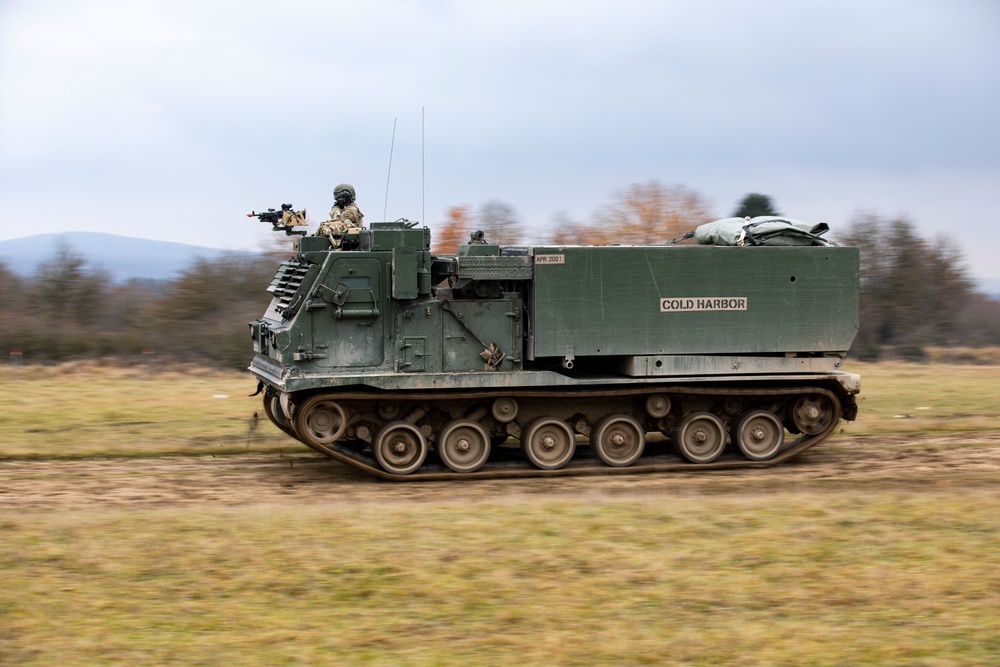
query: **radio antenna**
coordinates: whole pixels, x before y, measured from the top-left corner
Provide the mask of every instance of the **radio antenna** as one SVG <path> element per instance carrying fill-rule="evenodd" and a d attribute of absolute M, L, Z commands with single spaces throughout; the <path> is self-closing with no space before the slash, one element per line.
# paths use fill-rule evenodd
<path fill-rule="evenodd" d="M 421 179 L 422 211 L 421 220 L 426 227 L 427 223 L 425 209 L 425 164 L 424 119 L 424 108 L 422 105 L 421 112 Z"/>
<path fill-rule="evenodd" d="M 386 220 L 387 205 L 389 189 L 389 185 L 391 174 L 392 157 L 394 145 L 394 139 L 397 119 L 395 117 L 394 120 L 390 150 L 389 162 L 387 174 L 387 179 L 385 199 L 383 215 L 383 220 Z"/>

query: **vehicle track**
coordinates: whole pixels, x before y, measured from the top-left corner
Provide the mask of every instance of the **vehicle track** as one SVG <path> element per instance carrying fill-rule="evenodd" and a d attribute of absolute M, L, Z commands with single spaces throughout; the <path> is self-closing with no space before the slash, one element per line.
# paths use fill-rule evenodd
<path fill-rule="evenodd" d="M 321 443 L 315 438 L 303 438 L 298 431 L 307 427 L 292 428 L 269 407 L 275 399 L 264 396 L 264 409 L 272 423 L 285 433 L 318 452 L 384 480 L 400 482 L 462 480 L 472 477 L 483 479 L 493 478 L 628 475 L 656 472 L 687 471 L 692 464 L 653 442 L 646 452 L 659 449 L 659 455 L 646 455 L 632 465 L 620 467 L 605 466 L 596 456 L 575 456 L 568 464 L 542 469 L 529 464 L 526 456 L 510 457 L 508 452 L 495 452 L 484 466 L 472 472 L 458 472 L 450 469 L 440 462 L 423 465 L 407 474 L 386 469 L 376 461 L 374 453 L 363 453 L 366 443 L 361 441 Z M 825 427 L 818 431 L 811 430 L 785 445 L 777 454 L 764 460 L 751 460 L 741 457 L 724 457 L 708 462 L 699 463 L 698 467 L 708 469 L 770 467 L 784 462 L 823 442 L 837 430 L 843 412 L 841 399 L 832 391 L 817 386 L 765 388 L 700 388 L 665 386 L 655 390 L 666 395 L 700 396 L 721 399 L 732 397 L 797 397 L 811 395 L 823 397 L 828 401 L 829 413 Z M 639 396 L 649 393 L 650 387 L 574 392 L 574 396 L 609 398 L 617 396 Z M 537 392 L 500 392 L 497 396 L 526 397 L 564 397 L 566 392 Z M 432 400 L 432 395 L 394 395 L 395 399 L 418 400 Z M 480 397 L 481 393 L 467 394 L 454 393 L 449 396 L 452 400 L 457 398 Z M 332 402 L 356 396 L 338 394 L 329 396 Z M 362 394 L 360 398 L 371 401 L 369 394 Z"/>
<path fill-rule="evenodd" d="M 619 476 L 497 479 L 476 479 L 408 484 L 382 482 L 357 469 L 306 450 L 276 454 L 251 453 L 215 456 L 64 460 L 0 460 L 0 511 L 51 511 L 144 508 L 236 507 L 252 504 L 282 504 L 448 502 L 463 499 L 471 502 L 502 503 L 528 495 L 572 499 L 637 495 L 752 494 L 780 491 L 839 489 L 855 486 L 860 494 L 871 488 L 895 488 L 902 492 L 975 487 L 1000 487 L 1000 432 L 906 436 L 835 437 L 789 461 L 771 468 L 703 469 L 692 465 L 681 471 Z"/>

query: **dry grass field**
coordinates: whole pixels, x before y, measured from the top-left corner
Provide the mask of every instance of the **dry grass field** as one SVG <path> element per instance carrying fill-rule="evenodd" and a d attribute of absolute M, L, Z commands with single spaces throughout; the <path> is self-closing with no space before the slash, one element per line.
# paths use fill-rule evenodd
<path fill-rule="evenodd" d="M 80 365 L 9 370 L 0 424 L 0 665 L 668 665 L 1000 665 L 1000 367 L 893 364 L 850 366 L 865 379 L 860 419 L 805 457 L 773 469 L 627 477 L 414 484 L 379 483 L 295 444 L 263 420 L 252 429 L 257 404 L 249 375 L 189 371 L 170 373 Z"/>
<path fill-rule="evenodd" d="M 857 422 L 845 423 L 844 432 L 850 434 L 901 434 L 912 433 L 989 431 L 1000 430 L 1000 365 L 966 365 L 891 363 L 876 364 L 847 363 L 845 370 L 862 374 L 862 391 Z"/>
<path fill-rule="evenodd" d="M 246 450 L 250 444 L 265 446 L 278 444 L 278 431 L 269 424 L 260 409 L 259 399 L 247 397 L 255 391 L 256 381 L 247 373 L 227 372 L 189 367 L 166 370 L 143 366 L 129 367 L 105 366 L 92 362 L 73 362 L 56 366 L 0 367 L 7 374 L 3 413 L 0 417 L 0 457 L 159 456 L 178 453 L 219 454 Z M 269 430 L 251 429 L 254 412 L 258 412 Z"/>

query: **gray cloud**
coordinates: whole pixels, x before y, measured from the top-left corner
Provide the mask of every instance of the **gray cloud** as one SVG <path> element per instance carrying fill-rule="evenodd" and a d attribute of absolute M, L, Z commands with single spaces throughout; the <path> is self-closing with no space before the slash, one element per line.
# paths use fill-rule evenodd
<path fill-rule="evenodd" d="M 985 236 L 995 225 L 989 215 L 1000 178 L 1000 70 L 1000 9 L 992 2 L 680 2 L 391 2 L 153 2 L 37 0 L 0 7 L 0 200 L 8 214 L 0 225 L 0 238 L 42 231 L 85 229 L 228 247 L 251 247 L 259 238 L 241 213 L 285 200 L 309 207 L 316 222 L 331 203 L 330 187 L 345 179 L 356 183 L 368 219 L 406 217 L 437 223 L 449 205 L 501 199 L 514 204 L 540 239 L 558 211 L 583 219 L 630 183 L 652 180 L 684 184 L 705 194 L 721 217 L 749 190 L 771 193 L 787 214 L 843 224 L 857 208 L 908 215 L 929 232 L 958 231 Z M 966 254 L 979 275 L 1000 277 L 982 243 L 967 243 Z M 385 189 L 393 122 L 396 132 L 388 202 Z"/>

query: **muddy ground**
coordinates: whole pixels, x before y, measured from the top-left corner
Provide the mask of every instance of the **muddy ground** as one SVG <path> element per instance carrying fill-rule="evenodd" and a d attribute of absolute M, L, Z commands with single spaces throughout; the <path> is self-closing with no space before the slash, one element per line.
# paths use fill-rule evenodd
<path fill-rule="evenodd" d="M 238 506 L 248 504 L 304 504 L 352 502 L 430 502 L 463 499 L 478 502 L 507 502 L 513 497 L 539 494 L 552 498 L 595 497 L 625 495 L 737 494 L 773 491 L 811 491 L 876 488 L 921 491 L 953 488 L 1000 487 L 1000 432 L 905 437 L 834 438 L 793 460 L 771 468 L 638 474 L 626 476 L 480 480 L 453 482 L 386 482 L 302 448 L 301 452 L 274 454 L 252 453 L 218 456 L 67 460 L 0 460 L 0 510 L 52 511 L 152 507 Z"/>

